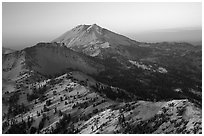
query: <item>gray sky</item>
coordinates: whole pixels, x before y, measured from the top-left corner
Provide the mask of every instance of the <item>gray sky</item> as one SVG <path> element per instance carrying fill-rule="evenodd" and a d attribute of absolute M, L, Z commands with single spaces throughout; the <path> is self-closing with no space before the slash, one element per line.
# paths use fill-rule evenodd
<path fill-rule="evenodd" d="M 128 3 L 58 3 L 10 3 L 12 2 L 6 3 L 4 1 L 2 9 L 3 45 L 4 46 L 14 48 L 16 49 L 34 45 L 39 42 L 43 41 L 48 42 L 54 39 L 70 29 L 80 24 L 93 24 L 95 23 L 102 27 L 106 28 L 112 31 L 128 36 L 133 39 L 140 41 L 154 42 L 159 41 L 171 41 L 175 39 L 177 41 L 182 41 L 186 40 L 193 41 L 201 40 L 202 14 L 202 3 Z"/>

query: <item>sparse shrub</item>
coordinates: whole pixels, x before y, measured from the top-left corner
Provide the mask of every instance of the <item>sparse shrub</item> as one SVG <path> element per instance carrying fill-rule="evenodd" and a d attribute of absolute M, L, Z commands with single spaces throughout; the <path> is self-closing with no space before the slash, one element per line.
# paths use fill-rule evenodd
<path fill-rule="evenodd" d="M 48 109 L 46 105 L 44 105 L 43 111 L 45 112 L 49 111 L 49 107 Z"/>
<path fill-rule="evenodd" d="M 62 116 L 63 114 L 61 110 L 60 110 L 59 109 L 59 114 L 57 115 Z"/>
<path fill-rule="evenodd" d="M 55 106 L 54 110 L 54 114 L 58 113 L 57 112 L 57 108 Z"/>
<path fill-rule="evenodd" d="M 180 116 L 182 116 L 185 111 L 185 108 L 183 106 L 182 108 L 178 108 L 177 114 L 178 113 L 177 115 Z"/>
<path fill-rule="evenodd" d="M 76 108 L 76 107 L 75 103 L 72 107 L 72 109 Z"/>
<path fill-rule="evenodd" d="M 92 113 L 94 114 L 98 113 L 98 109 L 94 109 Z"/>
<path fill-rule="evenodd" d="M 37 110 L 37 116 L 40 116 L 40 114 Z"/>
<path fill-rule="evenodd" d="M 55 91 L 53 91 L 53 95 L 56 95 L 58 93 Z"/>
<path fill-rule="evenodd" d="M 61 101 L 63 101 L 63 97 L 61 95 L 60 100 Z"/>
<path fill-rule="evenodd" d="M 39 124 L 39 125 L 38 129 L 41 130 L 44 126 L 44 120 L 42 119 Z"/>
<path fill-rule="evenodd" d="M 47 100 L 46 102 L 46 106 L 50 106 L 51 104 L 51 100 Z"/>

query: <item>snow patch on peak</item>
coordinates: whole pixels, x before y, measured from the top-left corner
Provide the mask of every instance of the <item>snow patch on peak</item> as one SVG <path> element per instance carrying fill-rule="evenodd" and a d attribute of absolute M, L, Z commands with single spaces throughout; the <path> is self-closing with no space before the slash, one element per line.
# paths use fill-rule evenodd
<path fill-rule="evenodd" d="M 99 34 L 102 35 L 102 28 L 99 26 L 95 24 L 91 25 L 91 26 L 87 28 L 87 32 L 89 32 L 93 30 Z"/>
<path fill-rule="evenodd" d="M 92 24 L 89 28 L 101 29 L 101 27 L 96 24 Z"/>
<path fill-rule="evenodd" d="M 90 25 L 79 25 L 75 27 L 71 30 L 71 31 L 75 33 L 81 32 L 87 29 Z"/>

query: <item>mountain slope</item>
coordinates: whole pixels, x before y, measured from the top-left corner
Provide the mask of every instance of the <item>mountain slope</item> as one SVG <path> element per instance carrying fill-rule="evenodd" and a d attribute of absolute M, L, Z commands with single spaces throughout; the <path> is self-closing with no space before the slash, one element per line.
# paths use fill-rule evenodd
<path fill-rule="evenodd" d="M 3 54 L 2 59 L 2 75 L 3 79 L 10 80 L 16 80 L 18 76 L 19 75 L 25 71 L 26 71 L 25 65 L 24 61 L 25 63 L 25 52 L 23 51 L 18 51 L 11 53 L 7 54 Z"/>
<path fill-rule="evenodd" d="M 65 47 L 52 43 L 40 43 L 35 46 L 27 48 L 21 51 L 19 51 L 9 54 L 3 55 L 3 78 L 6 79 L 11 79 L 15 80 L 19 75 L 24 73 L 27 71 L 34 71 L 42 74 L 43 75 L 52 76 L 57 74 L 61 74 L 72 69 L 81 71 L 85 73 L 92 74 L 96 74 L 99 72 L 104 70 L 104 68 L 102 65 L 98 64 L 91 58 L 75 52 Z"/>
<path fill-rule="evenodd" d="M 31 65 L 28 66 L 32 68 L 31 69 L 35 70 L 46 75 L 60 74 L 65 71 L 69 69 L 73 69 L 81 71 L 85 73 L 92 74 L 97 74 L 98 72 L 103 70 L 103 66 L 99 64 L 96 64 L 96 63 L 93 59 L 75 52 L 71 50 L 66 47 L 58 45 L 59 44 L 45 43 L 40 43 L 35 46 L 30 48 L 25 49 L 27 53 L 27 63 Z"/>
<path fill-rule="evenodd" d="M 178 134 L 183 133 L 185 134 L 190 133 L 202 133 L 202 115 L 201 109 L 197 108 L 194 104 L 185 99 L 181 100 L 174 100 L 158 102 L 142 101 L 144 100 L 137 101 L 124 99 L 125 95 L 121 98 L 115 99 L 113 98 L 118 96 L 119 89 L 102 84 L 98 82 L 86 75 L 79 72 L 71 72 L 55 78 L 43 80 L 38 83 L 33 83 L 29 84 L 30 88 L 28 89 L 23 89 L 24 84 L 19 92 L 10 94 L 12 96 L 17 99 L 10 101 L 3 99 L 3 104 L 9 105 L 10 112 L 3 115 L 3 133 L 21 133 L 60 134 L 64 133 L 95 134 L 116 134 L 114 133 L 123 134 L 137 134 L 166 133 Z M 28 105 L 25 107 L 22 106 L 22 110 L 14 110 L 21 105 Z M 10 122 L 8 120 L 8 116 L 12 117 Z M 9 94 L 4 94 L 5 98 Z M 13 105 L 13 103 L 17 103 L 17 106 Z M 28 78 L 24 80 L 32 80 Z"/>

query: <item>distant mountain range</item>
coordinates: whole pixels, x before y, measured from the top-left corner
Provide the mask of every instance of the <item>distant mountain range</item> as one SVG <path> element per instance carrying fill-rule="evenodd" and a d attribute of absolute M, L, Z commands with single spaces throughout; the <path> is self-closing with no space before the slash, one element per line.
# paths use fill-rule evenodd
<path fill-rule="evenodd" d="M 194 45 L 202 45 L 202 28 L 196 27 L 188 28 L 189 27 L 185 28 L 171 28 L 167 29 L 151 30 L 144 32 L 138 32 L 127 34 L 131 37 L 140 41 L 147 42 L 187 42 Z"/>
<path fill-rule="evenodd" d="M 3 47 L 2 48 L 2 54 L 6 54 L 14 52 L 15 50 L 9 48 Z"/>

